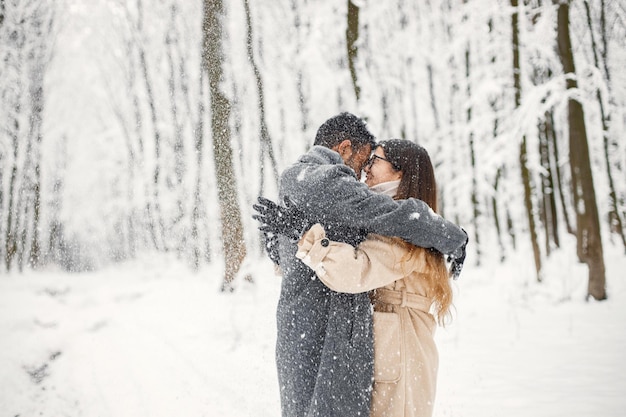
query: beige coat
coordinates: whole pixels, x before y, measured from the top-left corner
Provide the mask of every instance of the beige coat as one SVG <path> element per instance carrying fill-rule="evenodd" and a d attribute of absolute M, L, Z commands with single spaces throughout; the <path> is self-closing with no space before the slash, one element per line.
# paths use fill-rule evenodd
<path fill-rule="evenodd" d="M 356 249 L 349 245 L 327 240 L 322 225 L 316 224 L 300 240 L 297 256 L 306 264 L 316 271 L 317 276 L 330 288 L 338 292 L 357 293 L 376 289 L 374 309 L 374 384 L 372 398 L 372 417 L 431 417 L 435 396 L 438 365 L 438 352 L 433 338 L 436 325 L 435 319 L 429 312 L 432 301 L 426 294 L 423 275 L 429 273 L 425 258 L 425 251 L 420 251 L 408 261 L 401 262 L 408 250 L 387 237 L 371 235 Z"/>

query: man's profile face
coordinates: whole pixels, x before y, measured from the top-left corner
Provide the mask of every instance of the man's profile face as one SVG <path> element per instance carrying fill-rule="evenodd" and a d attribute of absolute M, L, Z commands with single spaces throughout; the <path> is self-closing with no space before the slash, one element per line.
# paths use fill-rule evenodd
<path fill-rule="evenodd" d="M 367 144 L 356 148 L 357 149 L 351 149 L 352 151 L 347 155 L 343 157 L 344 163 L 355 171 L 358 179 L 360 180 L 362 171 L 366 162 L 368 161 L 371 153 L 371 145 Z"/>

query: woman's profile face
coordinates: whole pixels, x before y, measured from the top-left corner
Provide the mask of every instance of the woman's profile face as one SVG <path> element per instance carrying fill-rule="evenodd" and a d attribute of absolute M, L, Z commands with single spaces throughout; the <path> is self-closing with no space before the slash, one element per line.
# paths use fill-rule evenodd
<path fill-rule="evenodd" d="M 379 146 L 375 150 L 365 167 L 366 178 L 365 183 L 370 187 L 382 183 L 401 179 L 402 175 L 401 171 L 395 169 L 391 163 L 386 158 L 383 148 Z"/>

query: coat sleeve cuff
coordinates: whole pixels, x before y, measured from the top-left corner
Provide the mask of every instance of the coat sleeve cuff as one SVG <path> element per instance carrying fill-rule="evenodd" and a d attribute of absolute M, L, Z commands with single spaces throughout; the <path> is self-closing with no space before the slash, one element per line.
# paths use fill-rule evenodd
<path fill-rule="evenodd" d="M 323 266 L 323 261 L 331 249 L 332 243 L 326 236 L 324 229 L 319 225 L 315 225 L 304 235 L 298 244 L 298 250 L 296 253 L 296 257 L 302 260 L 303 263 L 312 269 L 320 276 L 324 276 L 326 272 Z"/>

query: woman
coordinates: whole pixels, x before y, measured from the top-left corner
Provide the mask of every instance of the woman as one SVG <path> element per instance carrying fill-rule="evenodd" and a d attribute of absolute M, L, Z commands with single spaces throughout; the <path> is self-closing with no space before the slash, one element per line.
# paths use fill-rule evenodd
<path fill-rule="evenodd" d="M 396 238 L 371 235 L 356 248 L 343 243 L 329 241 L 322 226 L 316 223 L 299 241 L 297 256 L 316 271 L 317 276 L 331 289 L 339 292 L 358 293 L 377 289 L 371 294 L 374 305 L 374 333 L 375 369 L 371 416 L 431 416 L 435 397 L 438 362 L 438 354 L 433 337 L 436 323 L 443 324 L 450 313 L 452 291 L 444 258 L 440 253 L 417 247 Z M 366 167 L 366 183 L 373 190 L 390 195 L 397 199 L 418 198 L 426 202 L 433 210 L 437 212 L 437 193 L 433 167 L 425 149 L 406 140 L 390 140 L 379 143 Z"/>

